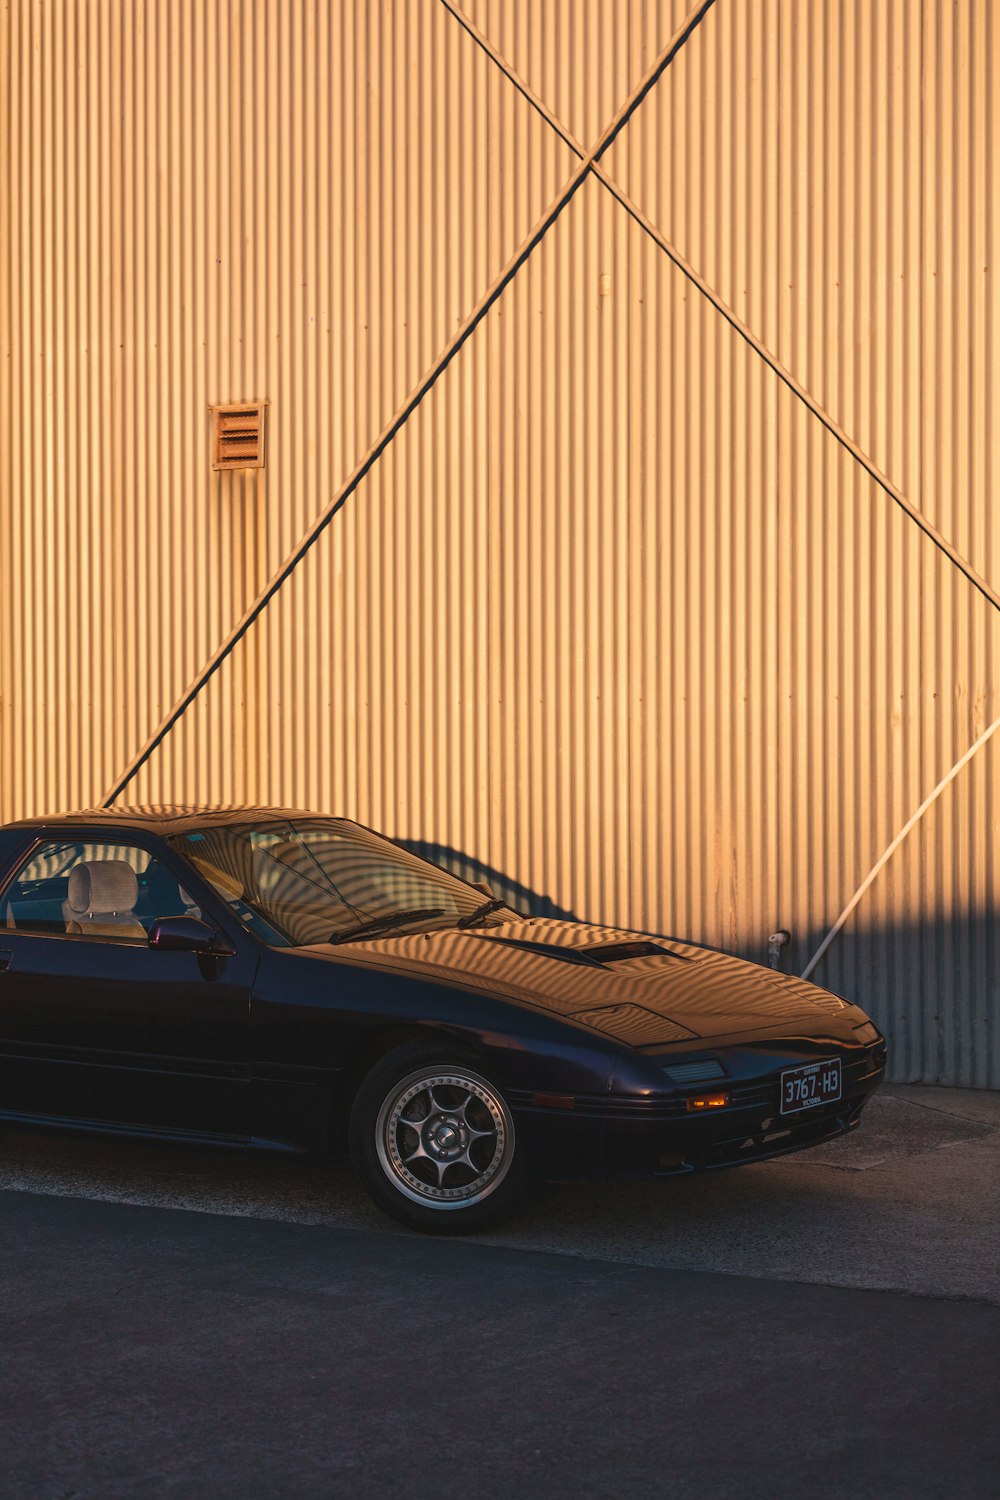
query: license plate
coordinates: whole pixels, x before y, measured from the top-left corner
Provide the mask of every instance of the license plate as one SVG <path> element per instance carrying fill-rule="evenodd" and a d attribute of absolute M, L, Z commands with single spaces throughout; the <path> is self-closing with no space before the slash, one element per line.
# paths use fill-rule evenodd
<path fill-rule="evenodd" d="M 780 1113 L 784 1115 L 798 1112 L 841 1099 L 841 1062 L 839 1057 L 783 1071 L 780 1076 Z"/>

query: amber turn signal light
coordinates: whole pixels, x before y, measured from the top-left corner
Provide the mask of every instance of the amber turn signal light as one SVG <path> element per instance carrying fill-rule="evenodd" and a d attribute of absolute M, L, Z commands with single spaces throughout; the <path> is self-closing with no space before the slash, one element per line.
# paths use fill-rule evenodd
<path fill-rule="evenodd" d="M 730 1097 L 728 1093 L 717 1093 L 713 1094 L 692 1097 L 687 1099 L 687 1112 L 693 1112 L 727 1107 L 730 1102 Z"/>

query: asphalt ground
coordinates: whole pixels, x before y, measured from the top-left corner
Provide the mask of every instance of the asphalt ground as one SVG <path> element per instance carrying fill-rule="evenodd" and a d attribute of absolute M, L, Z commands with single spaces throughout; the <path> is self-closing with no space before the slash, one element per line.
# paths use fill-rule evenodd
<path fill-rule="evenodd" d="M 635 1488 L 656 1496 L 783 1500 L 801 1497 L 988 1497 L 1000 1491 L 1000 1095 L 894 1088 L 877 1097 L 858 1136 L 801 1156 L 695 1179 L 616 1189 L 553 1188 L 537 1195 L 501 1235 L 453 1242 L 424 1239 L 388 1225 L 342 1169 L 9 1130 L 0 1135 L 0 1496 L 20 1497 L 215 1496 L 616 1496 Z"/>
<path fill-rule="evenodd" d="M 476 1242 L 665 1268 L 714 1271 L 765 1278 L 976 1299 L 1000 1305 L 1000 1093 L 892 1086 L 881 1089 L 867 1108 L 859 1131 L 844 1140 L 774 1161 L 699 1176 L 617 1187 L 548 1186 L 533 1193 L 521 1213 L 502 1229 Z M 0 1131 L 0 1188 L 343 1228 L 404 1234 L 373 1207 L 347 1167 L 116 1140 L 61 1137 L 11 1129 Z"/>

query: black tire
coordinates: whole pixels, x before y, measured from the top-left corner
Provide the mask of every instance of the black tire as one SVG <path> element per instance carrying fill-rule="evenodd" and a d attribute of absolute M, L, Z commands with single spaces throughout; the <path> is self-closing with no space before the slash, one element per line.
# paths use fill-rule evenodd
<path fill-rule="evenodd" d="M 436 1234 L 466 1234 L 495 1224 L 513 1210 L 525 1186 L 525 1172 L 511 1113 L 499 1089 L 481 1072 L 477 1064 L 453 1048 L 418 1042 L 400 1047 L 379 1060 L 361 1084 L 351 1110 L 349 1134 L 352 1163 L 375 1203 L 385 1212 L 410 1227 Z"/>

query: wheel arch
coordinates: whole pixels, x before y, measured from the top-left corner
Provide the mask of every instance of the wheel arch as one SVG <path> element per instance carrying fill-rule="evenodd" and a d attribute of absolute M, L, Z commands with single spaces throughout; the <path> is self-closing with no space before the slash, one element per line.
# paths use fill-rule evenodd
<path fill-rule="evenodd" d="M 443 1029 L 440 1024 L 426 1025 L 416 1022 L 394 1022 L 372 1029 L 355 1049 L 342 1074 L 342 1083 L 332 1104 L 330 1125 L 331 1145 L 340 1147 L 345 1142 L 348 1122 L 358 1090 L 373 1068 L 385 1057 L 399 1048 L 413 1043 L 423 1043 L 454 1054 L 457 1060 L 483 1065 L 484 1050 L 476 1038 L 457 1030 L 453 1033 Z"/>

